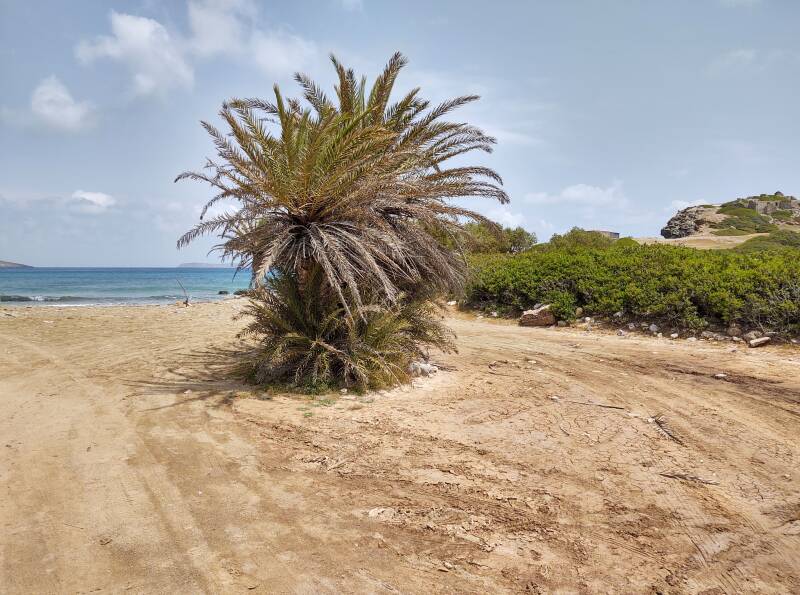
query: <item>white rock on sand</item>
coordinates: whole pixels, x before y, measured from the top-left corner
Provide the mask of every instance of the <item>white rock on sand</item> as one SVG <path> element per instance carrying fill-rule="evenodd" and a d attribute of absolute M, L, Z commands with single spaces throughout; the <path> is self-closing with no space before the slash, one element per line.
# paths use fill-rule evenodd
<path fill-rule="evenodd" d="M 550 305 L 548 304 L 532 310 L 525 310 L 517 323 L 521 326 L 549 326 L 555 324 L 556 320 L 554 315 L 550 310 Z"/>

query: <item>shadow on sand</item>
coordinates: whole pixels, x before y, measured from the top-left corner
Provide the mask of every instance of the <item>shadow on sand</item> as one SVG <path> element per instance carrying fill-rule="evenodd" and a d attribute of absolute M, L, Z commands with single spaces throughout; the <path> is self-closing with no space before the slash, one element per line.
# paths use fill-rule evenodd
<path fill-rule="evenodd" d="M 136 392 L 131 393 L 130 397 L 140 397 L 156 394 L 167 394 L 176 396 L 176 402 L 141 410 L 151 411 L 173 407 L 197 401 L 214 400 L 213 406 L 218 407 L 229 405 L 236 396 L 237 392 L 255 392 L 259 388 L 246 382 L 247 367 L 246 362 L 251 352 L 245 347 L 233 348 L 211 347 L 201 351 L 183 352 L 173 353 L 173 363 L 159 377 L 148 380 L 133 380 L 125 383 Z"/>

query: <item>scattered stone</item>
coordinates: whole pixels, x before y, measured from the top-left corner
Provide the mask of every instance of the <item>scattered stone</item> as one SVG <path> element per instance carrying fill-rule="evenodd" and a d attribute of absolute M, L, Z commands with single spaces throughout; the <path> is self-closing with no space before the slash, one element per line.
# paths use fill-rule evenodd
<path fill-rule="evenodd" d="M 220 290 L 218 293 L 218 295 L 229 295 L 229 291 L 225 290 Z"/>
<path fill-rule="evenodd" d="M 723 373 L 718 373 L 714 375 L 714 378 L 719 379 L 725 379 L 727 376 L 727 374 Z"/>
<path fill-rule="evenodd" d="M 566 321 L 561 320 L 557 322 L 557 326 L 560 327 L 567 327 L 568 325 L 567 321 Z"/>
<path fill-rule="evenodd" d="M 622 311 L 618 311 L 613 314 L 614 319 L 615 318 L 622 318 L 623 314 L 623 312 Z"/>
<path fill-rule="evenodd" d="M 689 342 L 696 342 L 698 339 L 695 337 L 688 337 L 686 340 Z"/>
<path fill-rule="evenodd" d="M 748 343 L 751 348 L 754 348 L 762 346 L 772 341 L 770 337 L 759 337 L 761 338 L 756 338 L 749 341 Z"/>
<path fill-rule="evenodd" d="M 650 332 L 655 333 L 659 332 L 659 327 L 655 324 L 651 324 L 648 328 Z"/>
<path fill-rule="evenodd" d="M 617 335 L 623 337 L 627 335 L 626 331 L 620 329 L 617 331 Z"/>
<path fill-rule="evenodd" d="M 430 376 L 438 371 L 438 367 L 434 365 L 424 362 L 412 362 L 409 367 L 409 370 L 412 376 L 419 377 L 423 376 L 427 377 Z"/>
<path fill-rule="evenodd" d="M 248 295 L 249 291 L 250 290 L 242 289 L 238 289 L 240 290 L 235 290 L 233 293 L 233 295 L 238 296 L 244 296 Z"/>
<path fill-rule="evenodd" d="M 732 338 L 731 336 L 732 341 L 737 342 L 742 342 L 743 339 L 741 337 L 737 336 L 733 336 Z"/>
<path fill-rule="evenodd" d="M 656 336 L 658 337 L 656 338 L 663 338 L 663 334 L 664 333 L 658 332 Z"/>
<path fill-rule="evenodd" d="M 726 331 L 728 336 L 731 337 L 740 337 L 742 334 L 742 329 L 735 325 L 731 325 Z"/>
<path fill-rule="evenodd" d="M 521 326 L 549 326 L 556 323 L 555 317 L 550 310 L 550 304 L 531 310 L 525 310 L 517 323 Z"/>
<path fill-rule="evenodd" d="M 670 336 L 671 339 L 675 339 L 679 338 L 679 334 L 677 333 L 672 333 Z"/>
<path fill-rule="evenodd" d="M 590 317 L 585 317 L 584 320 L 585 323 L 590 323 L 592 322 L 592 318 Z"/>
<path fill-rule="evenodd" d="M 710 331 L 702 331 L 700 336 L 704 339 L 710 340 L 715 338 L 716 337 L 715 333 L 714 333 Z"/>
<path fill-rule="evenodd" d="M 582 317 L 584 313 L 584 309 L 581 307 L 577 307 L 575 311 L 575 314 L 576 318 L 580 318 Z"/>
<path fill-rule="evenodd" d="M 347 388 L 343 388 L 339 390 L 340 394 L 344 395 L 348 393 L 348 389 Z"/>
<path fill-rule="evenodd" d="M 745 341 L 749 342 L 755 339 L 761 338 L 764 334 L 760 331 L 756 330 L 752 330 L 742 335 L 742 337 Z"/>
<path fill-rule="evenodd" d="M 558 401 L 560 401 L 560 398 L 557 396 L 554 395 L 549 397 L 550 399 L 557 402 Z"/>
<path fill-rule="evenodd" d="M 447 304 L 449 306 L 455 306 L 457 305 L 457 301 L 455 300 L 450 300 L 452 301 L 448 301 Z"/>
<path fill-rule="evenodd" d="M 498 312 L 496 311 L 492 311 L 490 315 L 495 318 L 498 317 Z"/>
<path fill-rule="evenodd" d="M 477 319 L 483 319 L 484 317 L 483 315 L 479 315 L 478 314 Z"/>
<path fill-rule="evenodd" d="M 629 323 L 628 325 L 628 329 L 631 331 L 635 331 L 636 329 L 637 328 L 635 323 Z"/>

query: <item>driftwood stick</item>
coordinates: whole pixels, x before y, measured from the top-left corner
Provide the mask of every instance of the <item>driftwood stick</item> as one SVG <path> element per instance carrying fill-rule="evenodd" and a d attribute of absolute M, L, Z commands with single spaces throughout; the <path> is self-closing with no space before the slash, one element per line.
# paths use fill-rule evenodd
<path fill-rule="evenodd" d="M 594 406 L 599 407 L 620 410 L 624 410 L 625 407 L 599 403 L 578 401 L 574 400 L 564 400 L 567 402 L 584 405 Z"/>
<path fill-rule="evenodd" d="M 669 478 L 696 482 L 708 485 L 719 485 L 719 482 L 712 480 L 702 478 L 697 476 L 680 473 L 659 473 L 659 475 Z"/>
<path fill-rule="evenodd" d="M 188 307 L 190 302 L 190 299 L 188 293 L 183 285 L 180 280 L 176 278 L 176 280 L 180 286 L 185 296 L 184 305 Z"/>

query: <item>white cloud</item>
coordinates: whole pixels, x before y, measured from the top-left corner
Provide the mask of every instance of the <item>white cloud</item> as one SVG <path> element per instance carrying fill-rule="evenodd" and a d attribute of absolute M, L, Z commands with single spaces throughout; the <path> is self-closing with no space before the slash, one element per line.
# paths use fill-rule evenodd
<path fill-rule="evenodd" d="M 673 212 L 678 210 L 682 210 L 689 207 L 702 205 L 704 204 L 708 204 L 708 200 L 698 199 L 689 201 L 683 200 L 675 200 L 671 201 L 669 207 L 665 208 L 665 211 Z"/>
<path fill-rule="evenodd" d="M 529 147 L 543 145 L 544 141 L 533 134 L 526 132 L 520 128 L 519 130 L 513 130 L 506 128 L 490 125 L 482 126 L 478 126 L 483 129 L 485 133 L 497 139 L 499 145 L 502 146 L 506 144 Z"/>
<path fill-rule="evenodd" d="M 721 5 L 731 7 L 742 7 L 755 6 L 761 4 L 763 0 L 718 0 Z"/>
<path fill-rule="evenodd" d="M 291 74 L 310 65 L 320 54 L 314 43 L 298 35 L 278 29 L 262 30 L 254 26 L 257 10 L 253 0 L 189 0 L 188 5 L 189 34 L 171 33 L 158 20 L 115 12 L 111 13 L 112 35 L 99 37 L 91 41 L 83 40 L 76 47 L 76 55 L 82 63 L 89 64 L 101 59 L 109 59 L 125 65 L 132 75 L 134 89 L 137 95 L 162 95 L 175 88 L 190 87 L 194 80 L 193 60 L 218 56 L 225 56 L 239 60 L 245 59 L 267 74 L 280 77 Z"/>
<path fill-rule="evenodd" d="M 105 211 L 117 203 L 116 199 L 112 196 L 101 192 L 93 192 L 77 190 L 71 196 L 77 207 L 84 212 L 91 213 L 100 213 Z"/>
<path fill-rule="evenodd" d="M 248 22 L 254 18 L 256 11 L 255 5 L 249 0 L 190 0 L 188 4 L 188 17 L 191 34 L 188 46 L 197 55 L 206 57 L 216 55 L 234 55 L 242 53 L 246 48 L 251 33 L 247 30 Z"/>
<path fill-rule="evenodd" d="M 712 70 L 719 72 L 727 70 L 734 70 L 751 67 L 756 63 L 759 57 L 759 53 L 756 49 L 743 48 L 729 51 L 716 59 L 711 65 Z"/>
<path fill-rule="evenodd" d="M 359 11 L 363 9 L 363 0 L 339 0 L 341 5 L 345 10 L 352 11 Z"/>
<path fill-rule="evenodd" d="M 251 49 L 255 62 L 261 70 L 270 75 L 277 76 L 289 75 L 308 66 L 319 53 L 314 43 L 292 34 L 280 31 L 263 32 L 259 31 L 254 33 L 251 43 Z"/>
<path fill-rule="evenodd" d="M 174 87 L 190 87 L 193 82 L 193 70 L 184 57 L 181 46 L 157 20 L 120 13 L 112 12 L 111 17 L 112 36 L 103 36 L 91 41 L 81 41 L 76 48 L 76 55 L 80 61 L 87 64 L 105 58 L 123 63 L 131 72 L 135 92 L 140 95 L 161 94 Z"/>
<path fill-rule="evenodd" d="M 53 75 L 42 80 L 33 91 L 30 106 L 33 116 L 39 121 L 49 127 L 65 131 L 77 131 L 86 127 L 90 124 L 92 108 L 88 102 L 75 100 L 69 91 L 59 79 Z M 6 119 L 9 119 L 8 111 L 4 111 Z"/>
<path fill-rule="evenodd" d="M 712 73 L 720 75 L 728 73 L 736 73 L 743 72 L 749 74 L 764 72 L 772 68 L 780 68 L 795 67 L 800 64 L 800 53 L 792 50 L 778 49 L 764 49 L 740 48 L 726 52 L 712 61 L 709 68 Z"/>
<path fill-rule="evenodd" d="M 606 188 L 584 184 L 577 184 L 566 187 L 557 194 L 552 194 L 540 192 L 526 194 L 524 198 L 525 202 L 537 205 L 566 205 L 590 207 L 623 207 L 628 205 L 628 200 L 622 191 L 622 182 L 615 181 L 612 185 Z"/>
<path fill-rule="evenodd" d="M 489 210 L 486 217 L 506 227 L 513 227 L 524 226 L 526 222 L 526 219 L 524 215 L 518 212 L 512 211 L 508 206 L 496 206 Z"/>

